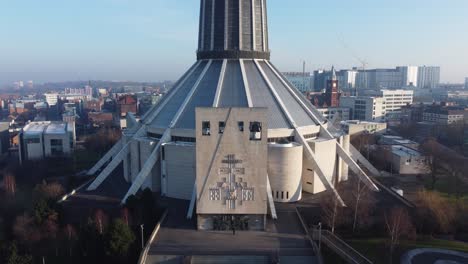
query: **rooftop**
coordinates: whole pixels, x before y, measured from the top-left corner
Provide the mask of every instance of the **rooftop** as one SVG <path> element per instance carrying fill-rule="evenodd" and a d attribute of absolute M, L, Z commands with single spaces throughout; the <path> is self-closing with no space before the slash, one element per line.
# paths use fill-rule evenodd
<path fill-rule="evenodd" d="M 341 124 L 350 125 L 373 125 L 384 124 L 386 123 L 372 122 L 357 120 L 347 120 L 345 121 L 341 121 Z"/>
<path fill-rule="evenodd" d="M 407 147 L 397 145 L 393 145 L 395 146 L 392 146 L 392 153 L 401 157 L 417 157 L 421 156 L 421 153 L 417 151 Z"/>
<path fill-rule="evenodd" d="M 67 124 L 62 122 L 31 122 L 23 128 L 24 133 L 27 135 L 38 135 L 43 133 L 52 134 L 62 134 L 66 133 L 67 128 Z"/>

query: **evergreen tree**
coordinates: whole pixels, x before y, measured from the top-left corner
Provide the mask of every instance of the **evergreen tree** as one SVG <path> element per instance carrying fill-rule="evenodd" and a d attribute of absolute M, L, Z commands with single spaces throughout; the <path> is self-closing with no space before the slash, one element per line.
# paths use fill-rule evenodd
<path fill-rule="evenodd" d="M 112 224 L 109 229 L 107 240 L 106 251 L 109 256 L 118 257 L 127 257 L 131 246 L 134 242 L 136 238 L 133 232 L 121 219 L 116 219 Z"/>

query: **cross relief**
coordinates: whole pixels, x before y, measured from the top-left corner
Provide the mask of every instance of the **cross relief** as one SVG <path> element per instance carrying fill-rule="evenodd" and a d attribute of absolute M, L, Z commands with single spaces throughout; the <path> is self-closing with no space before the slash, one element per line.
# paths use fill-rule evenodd
<path fill-rule="evenodd" d="M 219 169 L 218 174 L 221 177 L 222 181 L 217 183 L 217 187 L 210 188 L 209 197 L 211 201 L 221 201 L 230 209 L 236 209 L 236 204 L 242 206 L 244 201 L 254 201 L 254 188 L 249 186 L 242 177 L 237 177 L 240 176 L 245 175 L 245 168 L 242 168 L 243 161 L 236 158 L 234 154 L 229 154 L 221 161 L 224 166 Z"/>

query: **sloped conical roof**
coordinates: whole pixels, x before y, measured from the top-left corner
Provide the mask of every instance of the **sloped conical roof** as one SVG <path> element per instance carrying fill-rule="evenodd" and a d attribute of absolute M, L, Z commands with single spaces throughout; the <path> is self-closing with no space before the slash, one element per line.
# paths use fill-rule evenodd
<path fill-rule="evenodd" d="M 280 129 L 316 125 L 324 121 L 321 116 L 311 103 L 289 83 L 285 77 L 269 62 L 268 37 L 266 11 L 266 0 L 201 0 L 201 6 L 198 60 L 182 77 L 154 110 L 150 126 L 157 128 L 195 129 L 195 107 L 266 107 L 269 111 L 269 129 Z"/>

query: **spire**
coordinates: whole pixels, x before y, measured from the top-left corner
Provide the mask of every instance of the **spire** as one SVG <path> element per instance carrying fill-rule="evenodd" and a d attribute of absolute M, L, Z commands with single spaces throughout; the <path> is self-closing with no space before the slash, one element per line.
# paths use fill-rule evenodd
<path fill-rule="evenodd" d="M 239 59 L 244 58 L 269 59 L 267 16 L 266 0 L 201 0 L 200 15 L 200 22 L 199 39 L 197 55 L 198 59 Z"/>
<path fill-rule="evenodd" d="M 331 71 L 332 73 L 331 80 L 334 81 L 338 80 L 337 79 L 336 71 L 333 65 Z"/>

